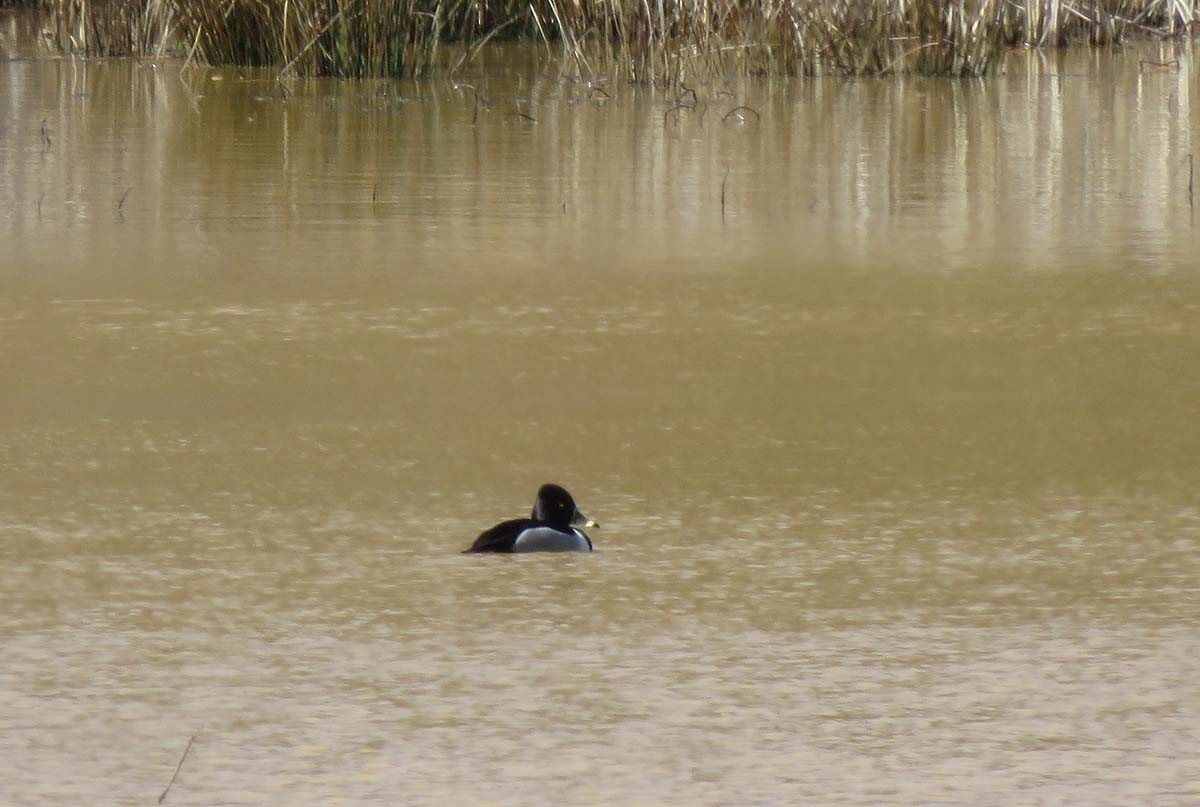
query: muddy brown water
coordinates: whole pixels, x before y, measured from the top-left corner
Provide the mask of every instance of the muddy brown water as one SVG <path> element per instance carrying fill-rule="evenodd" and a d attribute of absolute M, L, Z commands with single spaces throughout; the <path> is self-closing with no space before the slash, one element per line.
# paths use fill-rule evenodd
<path fill-rule="evenodd" d="M 165 804 L 1191 805 L 1200 802 L 1200 246 L 1186 179 L 1200 124 L 1195 56 L 1157 43 L 1114 53 L 1013 54 L 1003 76 L 984 81 L 822 79 L 698 87 L 695 109 L 664 92 L 558 76 L 497 58 L 450 83 L 294 81 L 285 95 L 269 74 L 145 62 L 50 59 L 19 52 L 9 24 L 0 84 L 0 804 L 153 804 L 195 736 Z M 538 483 L 561 481 L 600 523 L 592 556 L 465 557 L 457 553 L 486 525 L 527 512 Z"/>

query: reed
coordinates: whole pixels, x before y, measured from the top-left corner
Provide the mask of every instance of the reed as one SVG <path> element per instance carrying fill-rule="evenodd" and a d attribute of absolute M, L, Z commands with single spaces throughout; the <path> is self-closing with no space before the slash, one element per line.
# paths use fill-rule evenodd
<path fill-rule="evenodd" d="M 1200 21 L 1200 0 L 598 0 L 591 2 L 556 0 L 46 0 L 62 49 L 91 54 L 156 54 L 171 46 L 209 63 L 280 67 L 284 72 L 312 76 L 413 76 L 458 70 L 492 40 L 528 39 L 559 55 L 572 72 L 617 74 L 634 81 L 680 86 L 689 79 L 704 80 L 740 75 L 882 74 L 908 72 L 961 76 L 985 74 L 997 65 L 1006 47 L 1058 45 L 1082 37 L 1095 44 L 1115 43 L 1131 29 L 1179 36 Z"/>
<path fill-rule="evenodd" d="M 1030 47 L 1063 46 L 1073 39 L 1083 38 L 1095 45 L 1115 44 L 1132 31 L 1148 32 L 1165 36 L 1177 36 L 1186 33 L 1200 22 L 1200 3 L 1192 0 L 1041 0 L 1016 0 L 1005 5 L 1001 18 L 1006 44 Z"/>
<path fill-rule="evenodd" d="M 178 0 L 42 0 L 50 14 L 55 43 L 61 51 L 96 56 L 142 56 L 159 55 L 174 42 L 171 21 Z"/>
<path fill-rule="evenodd" d="M 184 761 L 196 738 L 196 735 L 192 735 L 182 754 L 171 778 L 163 792 L 158 798 L 157 803 L 161 805 L 168 795 L 171 788 L 174 784 L 182 767 Z"/>

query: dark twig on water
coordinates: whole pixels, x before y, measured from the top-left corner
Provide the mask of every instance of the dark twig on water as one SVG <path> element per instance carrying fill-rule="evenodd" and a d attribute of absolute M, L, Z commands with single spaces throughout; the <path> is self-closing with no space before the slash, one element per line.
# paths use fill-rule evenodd
<path fill-rule="evenodd" d="M 722 223 L 725 223 L 726 217 L 726 186 L 729 172 L 729 168 L 726 167 L 721 184 L 720 195 L 720 204 Z"/>
<path fill-rule="evenodd" d="M 371 201 L 373 207 L 376 203 L 377 199 L 378 183 L 375 183 L 373 186 Z"/>
<path fill-rule="evenodd" d="M 127 198 L 132 190 L 132 186 L 130 186 L 121 197 L 118 204 L 117 209 L 118 214 L 122 213 L 124 204 L 125 204 Z"/>
<path fill-rule="evenodd" d="M 1178 70 L 1180 67 L 1180 63 L 1178 59 L 1170 62 L 1162 62 L 1150 60 L 1139 60 L 1139 69 L 1146 67 L 1161 69 L 1171 69 Z"/>
<path fill-rule="evenodd" d="M 727 123 L 731 117 L 735 116 L 742 121 L 746 121 L 746 116 L 741 113 L 747 111 L 753 114 L 757 122 L 761 122 L 761 115 L 751 107 L 742 105 L 732 109 L 722 117 L 722 123 Z"/>
<path fill-rule="evenodd" d="M 168 784 L 158 799 L 159 804 L 163 803 L 176 779 L 184 761 L 197 735 L 192 735 L 184 751 Z"/>
<path fill-rule="evenodd" d="M 1188 181 L 1188 192 L 1189 208 L 1194 210 L 1194 154 L 1189 153 L 1187 156 L 1189 166 Z"/>
<path fill-rule="evenodd" d="M 490 108 L 490 104 L 487 99 L 481 96 L 477 88 L 471 87 L 474 93 L 474 104 L 472 120 L 473 126 L 477 122 L 479 110 L 481 107 L 486 110 Z"/>
<path fill-rule="evenodd" d="M 456 89 L 466 88 L 472 90 L 474 97 L 471 125 L 477 125 L 480 107 L 486 109 L 491 107 L 486 98 L 482 97 L 477 87 L 470 84 L 461 83 L 454 85 Z"/>

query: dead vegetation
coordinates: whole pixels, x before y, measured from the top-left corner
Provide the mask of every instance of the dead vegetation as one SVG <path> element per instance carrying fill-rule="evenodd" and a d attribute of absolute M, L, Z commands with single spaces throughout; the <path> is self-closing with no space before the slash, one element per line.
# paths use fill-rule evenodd
<path fill-rule="evenodd" d="M 495 40 L 534 40 L 550 58 L 556 56 L 582 74 L 611 73 L 633 81 L 668 85 L 740 75 L 783 75 L 916 73 L 955 76 L 983 75 L 996 67 L 1005 48 L 1058 46 L 1081 38 L 1097 45 L 1114 43 L 1133 31 L 1174 37 L 1190 32 L 1200 18 L 1200 0 L 615 0 L 567 3 L 560 0 L 156 0 L 45 0 L 56 42 L 62 50 L 89 55 L 159 56 L 168 49 L 211 64 L 274 66 L 299 75 L 353 77 L 380 76 L 403 77 L 455 72 Z"/>

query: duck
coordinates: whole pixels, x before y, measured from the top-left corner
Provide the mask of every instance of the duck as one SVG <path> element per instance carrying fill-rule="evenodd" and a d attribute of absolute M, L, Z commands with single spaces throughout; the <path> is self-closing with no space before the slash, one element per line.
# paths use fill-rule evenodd
<path fill-rule="evenodd" d="M 483 532 L 464 553 L 519 553 L 543 551 L 557 551 L 591 552 L 593 548 L 590 538 L 580 528 L 598 528 L 599 524 L 585 516 L 577 507 L 572 495 L 561 485 L 548 483 L 541 486 L 537 493 L 530 518 L 513 519 L 502 522 Z"/>

